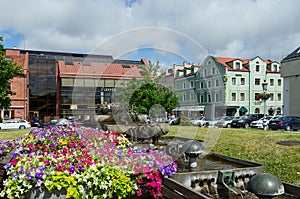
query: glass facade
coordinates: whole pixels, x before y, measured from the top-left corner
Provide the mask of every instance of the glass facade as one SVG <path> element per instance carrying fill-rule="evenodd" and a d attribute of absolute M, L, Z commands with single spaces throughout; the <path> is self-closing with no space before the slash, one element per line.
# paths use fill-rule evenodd
<path fill-rule="evenodd" d="M 55 115 L 56 111 L 56 70 L 55 72 L 56 60 L 52 57 L 48 57 L 41 55 L 29 55 L 29 102 L 30 118 L 37 116 L 47 116 Z"/>
<path fill-rule="evenodd" d="M 119 88 L 124 87 L 128 80 L 120 80 L 117 78 L 99 77 L 97 80 L 97 76 L 91 77 L 86 77 L 79 72 L 76 76 L 70 76 L 66 75 L 61 77 L 56 71 L 58 61 L 64 61 L 66 67 L 75 67 L 75 62 L 80 62 L 87 66 L 91 66 L 91 63 L 107 63 L 120 64 L 124 67 L 128 68 L 128 66 L 133 65 L 139 66 L 145 64 L 143 60 L 139 61 L 123 60 L 114 60 L 112 56 L 102 55 L 94 55 L 58 52 L 34 51 L 20 50 L 23 54 L 28 53 L 29 88 L 29 105 L 30 119 L 33 117 L 38 116 L 42 118 L 46 117 L 55 116 L 63 117 L 95 114 L 95 107 L 99 104 L 109 104 L 113 102 L 113 97 Z"/>

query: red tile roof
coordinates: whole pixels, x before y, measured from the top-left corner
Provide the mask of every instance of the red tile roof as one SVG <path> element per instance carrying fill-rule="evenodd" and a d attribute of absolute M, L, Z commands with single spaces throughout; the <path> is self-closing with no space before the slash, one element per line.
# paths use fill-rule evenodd
<path fill-rule="evenodd" d="M 223 65 L 223 66 L 228 67 L 226 68 L 230 71 L 231 71 L 235 70 L 228 64 L 231 62 L 236 61 L 234 60 L 238 60 L 242 61 L 242 71 L 249 71 L 249 70 L 246 66 L 249 62 L 250 59 L 238 58 L 230 58 L 218 57 L 214 57 L 216 61 Z"/>
<path fill-rule="evenodd" d="M 81 62 L 73 62 L 73 64 L 67 64 L 63 61 L 58 61 L 57 63 L 59 71 L 59 76 L 62 77 L 75 77 L 96 78 L 105 78 L 126 79 L 130 79 L 133 77 L 140 79 L 144 77 L 140 74 L 141 68 L 136 65 L 132 64 L 124 66 L 124 65 L 117 63 L 100 63 L 92 62 L 88 64 L 90 65 L 85 65 Z"/>

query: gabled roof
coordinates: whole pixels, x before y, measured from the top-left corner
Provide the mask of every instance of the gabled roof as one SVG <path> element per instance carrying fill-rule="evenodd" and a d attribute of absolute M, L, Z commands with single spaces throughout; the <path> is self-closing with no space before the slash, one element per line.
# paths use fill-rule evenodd
<path fill-rule="evenodd" d="M 249 69 L 245 66 L 249 63 L 249 59 L 239 58 L 230 58 L 218 57 L 214 57 L 215 61 L 221 64 L 227 68 L 227 70 L 232 71 L 234 70 L 232 66 L 229 65 L 229 63 L 231 63 L 236 60 L 238 60 L 242 61 L 242 71 L 249 71 Z"/>
<path fill-rule="evenodd" d="M 249 71 L 248 64 L 249 66 L 249 61 L 251 61 L 258 57 L 258 58 L 262 59 L 261 58 L 257 56 L 257 57 L 251 59 L 239 58 L 234 58 L 216 57 L 212 57 L 216 60 L 215 61 L 221 64 L 226 67 L 228 71 L 243 71 L 247 72 Z M 237 70 L 233 69 L 232 64 L 232 63 L 237 60 L 240 60 L 242 63 L 242 70 Z M 275 63 L 270 60 L 265 60 L 261 59 L 267 64 L 265 65 L 272 65 L 270 64 Z M 265 72 L 272 72 L 267 66 L 267 71 Z M 275 62 L 277 63 L 279 62 Z"/>

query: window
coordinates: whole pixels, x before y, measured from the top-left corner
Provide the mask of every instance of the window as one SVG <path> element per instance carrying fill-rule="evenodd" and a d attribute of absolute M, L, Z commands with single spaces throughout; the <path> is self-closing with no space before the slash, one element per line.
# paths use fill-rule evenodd
<path fill-rule="evenodd" d="M 271 69 L 273 72 L 278 71 L 278 65 L 277 64 L 273 64 L 272 67 L 272 69 Z"/>
<path fill-rule="evenodd" d="M 176 83 L 176 90 L 179 90 L 179 85 L 180 84 Z"/>
<path fill-rule="evenodd" d="M 240 70 L 241 68 L 241 63 L 240 62 L 236 62 L 236 69 Z"/>
<path fill-rule="evenodd" d="M 183 87 L 185 90 L 186 86 L 186 82 L 183 83 Z"/>
<path fill-rule="evenodd" d="M 240 61 L 236 61 L 235 63 L 234 61 L 233 68 L 235 70 L 241 70 L 242 68 L 241 62 Z"/>
<path fill-rule="evenodd" d="M 208 102 L 211 102 L 211 95 L 209 93 L 207 96 Z"/>
<path fill-rule="evenodd" d="M 236 93 L 232 93 L 231 95 L 231 99 L 232 101 L 236 101 Z"/>
<path fill-rule="evenodd" d="M 73 78 L 62 78 L 61 81 L 61 86 L 74 86 Z"/>
<path fill-rule="evenodd" d="M 258 100 L 259 96 L 258 98 L 259 93 L 255 93 L 254 96 L 255 96 L 255 100 L 258 101 L 259 99 Z"/>
<path fill-rule="evenodd" d="M 207 69 L 204 69 L 204 76 L 207 76 Z"/>
<path fill-rule="evenodd" d="M 203 89 L 204 87 L 204 83 L 202 82 L 200 82 L 200 89 Z"/>
<path fill-rule="evenodd" d="M 270 99 L 269 97 L 270 101 L 274 101 L 274 94 L 272 93 L 270 93 Z"/>
<path fill-rule="evenodd" d="M 85 87 L 94 87 L 95 85 L 95 83 L 94 79 L 85 79 Z"/>
<path fill-rule="evenodd" d="M 211 88 L 211 81 L 209 79 L 208 84 L 208 88 Z"/>
<path fill-rule="evenodd" d="M 278 83 L 277 81 L 278 86 L 282 86 L 282 80 L 280 79 L 278 79 Z"/>
<path fill-rule="evenodd" d="M 278 101 L 282 101 L 282 97 L 281 93 L 278 93 L 277 95 L 277 99 Z"/>
<path fill-rule="evenodd" d="M 257 60 L 255 67 L 256 72 L 259 72 L 260 70 L 260 66 L 258 61 Z"/>
<path fill-rule="evenodd" d="M 14 60 L 10 57 L 5 57 L 5 61 L 12 61 Z"/>
<path fill-rule="evenodd" d="M 200 97 L 200 103 L 204 103 L 204 95 L 201 94 Z"/>
<path fill-rule="evenodd" d="M 255 85 L 260 85 L 260 79 L 259 78 L 255 78 Z"/>
<path fill-rule="evenodd" d="M 240 93 L 240 101 L 245 101 L 245 93 Z"/>
<path fill-rule="evenodd" d="M 194 87 L 194 82 L 192 81 L 190 81 L 190 87 L 194 88 L 192 87 Z"/>
<path fill-rule="evenodd" d="M 270 79 L 270 86 L 274 86 L 274 79 Z"/>
<path fill-rule="evenodd" d="M 114 87 L 115 86 L 114 83 L 114 79 L 106 79 L 105 82 L 105 87 Z"/>
<path fill-rule="evenodd" d="M 216 93 L 215 96 L 215 102 L 218 102 L 219 100 L 219 93 Z"/>
<path fill-rule="evenodd" d="M 241 78 L 241 85 L 245 85 L 245 78 Z"/>
<path fill-rule="evenodd" d="M 212 67 L 212 74 L 215 74 L 216 70 L 215 67 Z"/>
<path fill-rule="evenodd" d="M 218 87 L 219 86 L 219 82 L 217 78 L 215 81 L 215 87 Z"/>
<path fill-rule="evenodd" d="M 186 94 L 184 93 L 182 97 L 183 101 L 187 100 L 186 99 Z"/>
<path fill-rule="evenodd" d="M 232 85 L 236 85 L 236 78 L 234 77 L 232 77 Z"/>
<path fill-rule="evenodd" d="M 190 100 L 192 101 L 196 98 L 194 96 L 194 92 L 190 92 Z"/>

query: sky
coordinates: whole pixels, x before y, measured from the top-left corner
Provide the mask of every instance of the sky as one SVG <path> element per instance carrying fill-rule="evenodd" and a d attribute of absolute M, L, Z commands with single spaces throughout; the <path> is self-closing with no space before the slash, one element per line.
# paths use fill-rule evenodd
<path fill-rule="evenodd" d="M 183 60 L 189 63 L 201 63 L 207 55 L 222 57 L 253 58 L 257 56 L 279 62 L 286 56 L 300 46 L 300 26 L 298 21 L 300 17 L 299 9 L 300 5 L 300 0 L 184 0 L 41 0 L 0 0 L 1 4 L 0 21 L 0 35 L 5 39 L 2 43 L 5 48 L 15 48 L 22 49 L 111 55 L 116 59 L 128 59 L 139 60 L 143 58 L 154 62 L 159 61 L 162 66 L 169 68 L 174 64 L 182 65 Z"/>

